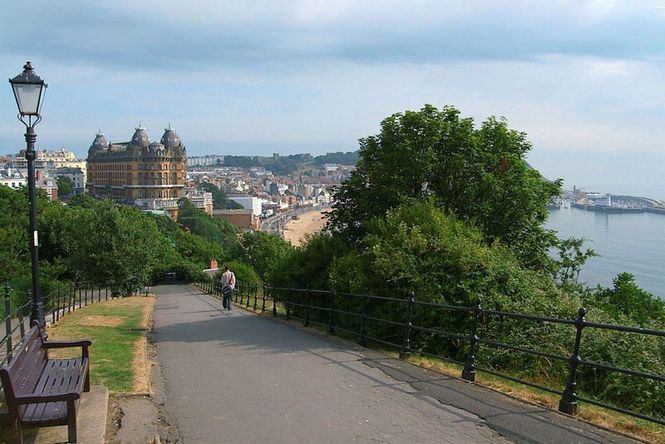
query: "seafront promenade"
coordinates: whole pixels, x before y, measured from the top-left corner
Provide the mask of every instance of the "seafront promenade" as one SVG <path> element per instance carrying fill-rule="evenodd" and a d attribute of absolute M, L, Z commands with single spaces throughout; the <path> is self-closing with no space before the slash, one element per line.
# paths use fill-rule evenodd
<path fill-rule="evenodd" d="M 276 443 L 309 442 L 329 443 L 356 442 L 392 443 L 493 443 L 510 442 L 533 443 L 627 443 L 634 441 L 553 411 L 521 402 L 477 385 L 435 373 L 363 348 L 342 340 L 313 333 L 283 322 L 249 313 L 237 308 L 229 312 L 222 310 L 220 302 L 189 285 L 155 286 L 154 340 L 162 373 L 165 395 L 164 416 L 182 442 Z"/>

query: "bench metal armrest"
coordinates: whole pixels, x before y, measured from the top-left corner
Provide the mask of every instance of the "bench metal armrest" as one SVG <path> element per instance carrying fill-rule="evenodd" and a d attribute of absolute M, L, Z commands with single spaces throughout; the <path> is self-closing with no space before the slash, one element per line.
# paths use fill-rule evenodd
<path fill-rule="evenodd" d="M 88 349 L 92 344 L 91 340 L 79 340 L 77 341 L 45 341 L 42 346 L 47 349 L 65 348 L 78 347 L 82 347 L 82 354 L 85 359 L 89 356 Z"/>
<path fill-rule="evenodd" d="M 76 400 L 80 398 L 80 393 L 73 391 L 59 394 L 35 394 L 20 396 L 16 396 L 16 403 L 20 405 L 23 404 L 30 404 L 63 401 Z"/>

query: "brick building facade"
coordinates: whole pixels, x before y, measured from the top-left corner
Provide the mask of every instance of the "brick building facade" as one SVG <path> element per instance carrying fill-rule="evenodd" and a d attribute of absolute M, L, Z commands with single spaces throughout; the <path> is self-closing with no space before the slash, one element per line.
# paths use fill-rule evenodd
<path fill-rule="evenodd" d="M 164 208 L 173 207 L 172 203 L 184 195 L 186 176 L 186 149 L 174 129 L 167 127 L 159 143 L 150 141 L 145 129 L 139 126 L 129 142 L 119 143 L 109 143 L 101 132 L 97 134 L 88 152 L 88 170 L 86 188 L 90 194 L 100 197 L 109 198 L 117 202 L 128 203 L 142 206 L 151 205 L 158 208 L 161 201 Z"/>

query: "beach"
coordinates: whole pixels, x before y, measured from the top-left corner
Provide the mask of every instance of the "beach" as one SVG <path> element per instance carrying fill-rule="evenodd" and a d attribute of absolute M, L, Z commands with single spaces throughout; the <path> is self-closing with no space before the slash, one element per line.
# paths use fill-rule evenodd
<path fill-rule="evenodd" d="M 314 233 L 322 230 L 326 222 L 326 216 L 325 212 L 314 210 L 299 215 L 299 219 L 291 219 L 286 225 L 284 229 L 284 239 L 295 246 L 299 246 L 304 241 L 307 234 Z"/>

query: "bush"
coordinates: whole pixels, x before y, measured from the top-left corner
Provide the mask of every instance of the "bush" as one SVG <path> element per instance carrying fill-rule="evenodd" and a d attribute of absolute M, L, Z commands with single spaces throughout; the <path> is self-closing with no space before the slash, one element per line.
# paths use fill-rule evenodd
<path fill-rule="evenodd" d="M 249 265 L 243 262 L 235 260 L 232 260 L 225 263 L 220 270 L 215 276 L 215 282 L 219 282 L 224 271 L 224 266 L 228 266 L 231 271 L 235 274 L 237 283 L 246 286 L 261 286 L 263 282 L 257 272 Z"/>

